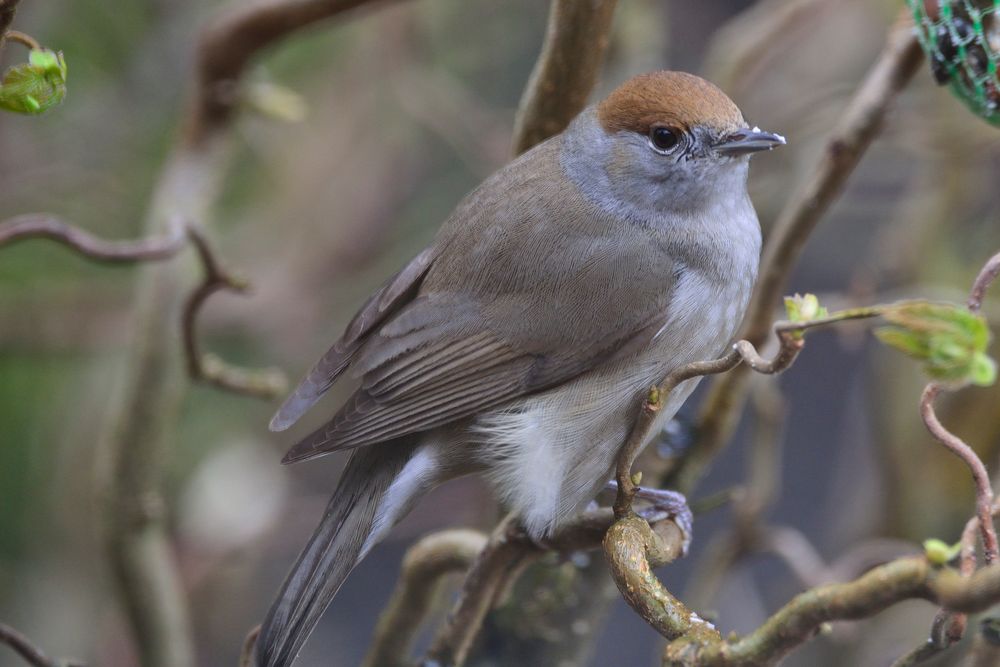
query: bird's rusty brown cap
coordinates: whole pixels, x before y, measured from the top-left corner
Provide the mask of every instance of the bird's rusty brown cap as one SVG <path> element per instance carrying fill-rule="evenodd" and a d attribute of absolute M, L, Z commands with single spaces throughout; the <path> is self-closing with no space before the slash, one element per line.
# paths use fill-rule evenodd
<path fill-rule="evenodd" d="M 626 81 L 597 106 L 598 119 L 608 133 L 625 130 L 647 133 L 653 125 L 665 125 L 687 131 L 696 126 L 704 126 L 720 132 L 732 132 L 747 126 L 740 110 L 728 96 L 713 84 L 695 75 L 673 71 L 657 71 L 636 76 Z"/>

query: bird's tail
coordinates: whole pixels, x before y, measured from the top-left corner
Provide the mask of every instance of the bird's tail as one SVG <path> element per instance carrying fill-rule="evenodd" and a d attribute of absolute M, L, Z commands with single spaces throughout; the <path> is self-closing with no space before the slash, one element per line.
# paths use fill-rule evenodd
<path fill-rule="evenodd" d="M 368 550 L 402 515 L 425 488 L 420 482 L 427 478 L 406 469 L 408 462 L 419 463 L 415 443 L 396 441 L 358 449 L 353 452 L 323 517 L 286 579 L 262 626 L 256 645 L 256 664 L 260 667 L 286 667 L 290 665 L 348 575 Z M 399 484 L 407 477 L 411 478 L 408 483 Z"/>

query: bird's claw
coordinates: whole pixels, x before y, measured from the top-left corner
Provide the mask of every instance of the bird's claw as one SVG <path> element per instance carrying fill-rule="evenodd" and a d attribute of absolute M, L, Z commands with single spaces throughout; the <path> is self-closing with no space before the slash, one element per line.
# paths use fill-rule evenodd
<path fill-rule="evenodd" d="M 636 510 L 636 514 L 651 524 L 671 518 L 683 532 L 682 554 L 686 556 L 693 534 L 693 514 L 684 495 L 678 492 L 670 490 L 636 486 L 634 497 L 649 503 L 649 505 Z M 617 482 L 613 480 L 608 482 L 608 490 L 617 492 L 618 488 Z"/>

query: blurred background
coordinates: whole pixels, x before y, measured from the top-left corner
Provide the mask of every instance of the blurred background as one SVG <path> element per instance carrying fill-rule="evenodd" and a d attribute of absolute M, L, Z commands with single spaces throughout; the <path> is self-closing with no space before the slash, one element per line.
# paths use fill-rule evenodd
<path fill-rule="evenodd" d="M 514 112 L 541 43 L 549 4 L 535 0 L 416 0 L 385 5 L 309 30 L 265 54 L 248 79 L 290 87 L 304 97 L 309 113 L 300 123 L 281 123 L 246 111 L 237 123 L 237 150 L 212 227 L 223 259 L 253 281 L 250 297 L 219 295 L 210 301 L 201 319 L 205 343 L 228 360 L 257 366 L 276 365 L 296 379 L 323 352 L 370 291 L 425 245 L 460 197 L 508 159 Z M 107 667 L 137 664 L 103 553 L 98 503 L 99 444 L 123 360 L 136 269 L 95 266 L 53 244 L 34 240 L 0 250 L 0 616 L 52 653 Z M 743 483 L 754 437 L 781 443 L 780 491 L 765 516 L 769 522 L 801 529 L 827 561 L 877 537 L 913 543 L 879 542 L 880 548 L 917 550 L 927 536 L 955 541 L 974 504 L 966 468 L 926 436 L 915 407 L 924 381 L 916 364 L 874 343 L 863 328 L 816 334 L 790 372 L 756 386 L 753 393 L 783 405 L 787 420 L 778 428 L 758 429 L 750 418 L 691 500 Z M 0 219 L 35 210 L 54 213 L 106 239 L 140 236 L 151 190 L 175 135 L 198 29 L 220 4 L 190 0 L 53 0 L 22 3 L 14 26 L 66 54 L 70 91 L 64 104 L 38 119 L 0 115 Z M 812 238 L 786 292 L 815 292 L 830 306 L 884 302 L 913 295 L 962 301 L 981 263 L 1000 247 L 1000 131 L 973 116 L 922 68 L 841 197 Z M 709 77 L 731 94 L 751 123 L 786 135 L 789 146 L 755 159 L 750 189 L 765 229 L 810 169 L 852 91 L 877 56 L 901 1 L 620 0 L 598 97 L 632 74 L 655 68 L 683 69 Z M 337 456 L 290 468 L 278 465 L 285 448 L 324 417 L 322 407 L 296 432 L 272 435 L 265 427 L 275 405 L 194 385 L 178 418 L 167 478 L 171 531 L 191 610 L 200 665 L 234 665 L 246 631 L 260 620 L 291 563 L 319 518 L 344 459 Z M 358 665 L 408 545 L 427 532 L 456 525 L 488 529 L 500 514 L 484 485 L 473 479 L 452 483 L 426 499 L 352 575 L 306 648 L 299 665 Z M 762 554 L 742 559 L 721 578 L 706 570 L 733 523 L 728 505 L 699 515 L 691 555 L 659 572 L 669 588 L 716 618 L 722 631 L 748 632 L 804 585 L 781 561 Z M 839 627 L 788 657 L 787 665 L 884 665 L 926 638 L 935 608 L 911 601 L 861 623 Z M 585 625 L 573 628 L 581 665 L 656 665 L 661 639 L 613 594 Z M 993 465 L 1000 442 L 1000 390 L 972 388 L 941 400 L 941 418 Z M 526 664 L 489 641 L 505 628 L 523 637 L 543 629 L 515 627 L 517 612 L 500 609 L 472 665 Z M 795 7 L 774 37 L 748 51 L 744 42 L 770 15 Z M 1000 315 L 1000 292 L 984 309 L 995 323 Z M 4 65 L 23 59 L 21 46 L 7 46 Z M 347 392 L 338 385 L 323 406 L 330 411 Z M 17 664 L 12 653 L 0 648 L 0 665 Z"/>

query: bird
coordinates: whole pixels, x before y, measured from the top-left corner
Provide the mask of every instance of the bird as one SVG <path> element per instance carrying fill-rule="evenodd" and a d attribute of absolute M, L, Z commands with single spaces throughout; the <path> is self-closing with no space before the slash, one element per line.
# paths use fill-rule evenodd
<path fill-rule="evenodd" d="M 290 449 L 282 462 L 297 462 L 348 449 L 351 454 L 318 527 L 293 566 L 262 625 L 255 651 L 260 667 L 290 666 L 351 570 L 426 492 L 442 483 L 470 473 L 482 475 L 532 539 L 543 540 L 589 503 L 611 478 L 616 458 L 650 388 L 682 364 L 712 358 L 726 349 L 741 322 L 756 279 L 761 245 L 760 224 L 746 187 L 750 155 L 785 144 L 783 136 L 750 126 L 735 103 L 715 85 L 691 73 L 658 71 L 633 76 L 575 118 L 563 132 L 535 146 L 486 179 L 457 205 L 430 245 L 376 290 L 274 415 L 270 429 L 287 430 L 340 378 L 352 378 L 358 387 L 329 420 Z M 674 415 L 698 382 L 691 379 L 670 392 L 651 433 Z"/>

